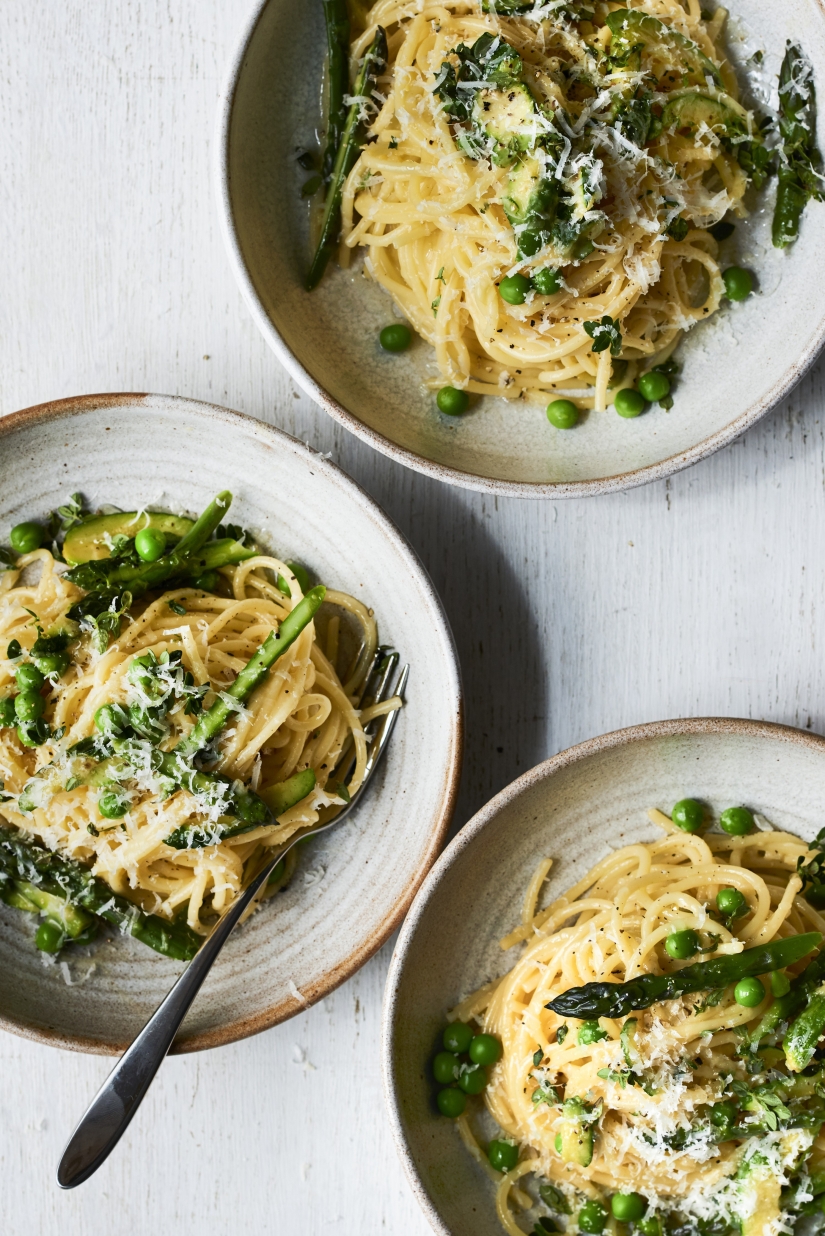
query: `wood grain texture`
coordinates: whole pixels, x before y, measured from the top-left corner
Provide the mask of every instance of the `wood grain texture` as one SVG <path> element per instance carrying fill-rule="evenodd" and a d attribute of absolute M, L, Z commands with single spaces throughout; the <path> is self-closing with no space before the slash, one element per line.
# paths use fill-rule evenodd
<path fill-rule="evenodd" d="M 258 334 L 232 281 L 222 248 L 213 201 L 211 141 L 223 67 L 244 18 L 244 5 L 202 0 L 110 0 L 106 5 L 3 0 L 0 17 L 0 413 L 71 393 L 145 389 L 211 400 L 270 421 L 327 452 L 372 493 L 414 543 L 443 597 L 456 635 L 467 691 L 467 757 L 456 826 L 465 821 L 490 795 L 545 756 L 592 735 L 636 722 L 702 713 L 759 717 L 825 731 L 825 668 L 822 657 L 825 445 L 821 367 L 773 414 L 727 451 L 671 481 L 609 498 L 554 504 L 491 499 L 445 488 L 392 464 L 346 435 L 294 388 Z M 109 1067 L 104 1060 L 69 1056 L 4 1035 L 0 1041 L 0 1207 L 7 1236 L 78 1236 L 231 1233 L 263 1227 L 281 1233 L 423 1236 L 427 1230 L 397 1164 L 383 1112 L 377 1048 L 386 949 L 352 981 L 316 1008 L 255 1040 L 167 1064 L 116 1156 L 76 1194 L 62 1195 L 52 1180 L 62 1142 Z"/>

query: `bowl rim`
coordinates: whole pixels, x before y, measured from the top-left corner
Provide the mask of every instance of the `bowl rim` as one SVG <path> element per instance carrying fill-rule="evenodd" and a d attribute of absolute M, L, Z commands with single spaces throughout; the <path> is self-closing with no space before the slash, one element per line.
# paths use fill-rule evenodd
<path fill-rule="evenodd" d="M 254 431 L 275 446 L 285 447 L 310 462 L 315 473 L 325 473 L 359 505 L 407 562 L 408 569 L 419 579 L 434 609 L 436 628 L 447 649 L 451 695 L 452 755 L 447 769 L 446 790 L 431 828 L 428 843 L 405 890 L 377 928 L 342 961 L 302 989 L 306 1005 L 297 1007 L 292 995 L 254 1015 L 237 1018 L 208 1031 L 177 1038 L 170 1051 L 175 1054 L 202 1050 L 231 1043 L 276 1026 L 331 993 L 366 963 L 399 926 L 442 845 L 455 808 L 463 757 L 464 737 L 464 703 L 460 664 L 449 620 L 427 570 L 410 543 L 371 496 L 334 462 L 274 425 L 217 405 L 183 397 L 124 392 L 75 396 L 31 406 L 0 418 L 0 450 L 5 439 L 22 429 L 84 415 L 88 411 L 131 406 L 140 401 L 159 400 L 211 420 L 217 420 L 240 429 Z M 118 1055 L 127 1049 L 129 1042 L 105 1044 L 80 1034 L 72 1035 L 33 1026 L 0 1013 L 0 1028 L 22 1037 L 63 1049 L 102 1055 Z"/>
<path fill-rule="evenodd" d="M 704 459 L 731 443 L 782 401 L 812 367 L 825 341 L 825 315 L 814 325 L 797 359 L 774 385 L 730 423 L 690 447 L 660 461 L 610 476 L 579 481 L 549 482 L 521 482 L 492 478 L 441 464 L 397 444 L 362 421 L 319 383 L 297 358 L 265 310 L 243 256 L 232 207 L 229 149 L 234 99 L 249 47 L 259 22 L 271 0 L 256 0 L 230 59 L 218 103 L 215 148 L 215 189 L 221 232 L 231 268 L 246 304 L 266 341 L 288 373 L 309 396 L 335 420 L 361 440 L 406 467 L 457 487 L 498 495 L 537 499 L 560 499 L 602 495 L 631 489 L 668 477 Z M 825 2 L 814 0 L 821 15 L 825 17 Z"/>
<path fill-rule="evenodd" d="M 411 1189 L 432 1229 L 440 1236 L 454 1236 L 442 1220 L 419 1174 L 409 1146 L 393 1080 L 395 1057 L 393 1042 L 400 988 L 409 951 L 418 927 L 427 912 L 431 897 L 455 861 L 502 810 L 535 785 L 550 778 L 558 772 L 602 752 L 665 737 L 716 734 L 759 736 L 783 743 L 817 749 L 825 755 L 825 736 L 784 724 L 740 718 L 700 717 L 644 723 L 610 732 L 577 744 L 536 765 L 505 787 L 480 809 L 445 848 L 423 882 L 410 908 L 394 948 L 387 977 L 382 1010 L 381 1049 L 382 1086 L 393 1140 Z"/>

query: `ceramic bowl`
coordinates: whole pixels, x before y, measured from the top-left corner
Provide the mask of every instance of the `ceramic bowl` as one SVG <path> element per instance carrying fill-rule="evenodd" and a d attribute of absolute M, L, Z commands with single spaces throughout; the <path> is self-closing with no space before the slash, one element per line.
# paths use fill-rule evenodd
<path fill-rule="evenodd" d="M 454 1125 L 436 1113 L 429 1062 L 447 1011 L 487 981 L 508 971 L 519 957 L 519 947 L 503 954 L 497 941 L 520 921 L 521 905 L 530 878 L 541 856 L 556 860 L 541 904 L 559 896 L 613 848 L 662 835 L 646 816 L 650 806 L 666 810 L 686 795 L 708 801 L 714 813 L 743 802 L 775 824 L 810 840 L 820 828 L 825 787 L 825 739 L 796 729 L 741 720 L 706 719 L 662 722 L 624 730 L 583 743 L 532 769 L 501 792 L 465 826 L 434 866 L 414 902 L 397 943 L 388 976 L 384 1008 L 383 1047 L 385 1090 L 397 1147 L 414 1191 L 433 1229 L 442 1236 L 502 1236 L 494 1205 L 494 1187 L 461 1143 Z"/>
<path fill-rule="evenodd" d="M 402 356 L 383 353 L 378 344 L 379 329 L 395 320 L 389 296 L 361 275 L 359 262 L 348 272 L 333 268 L 311 295 L 302 288 L 309 257 L 308 208 L 299 193 L 306 176 L 295 155 L 314 146 L 325 45 L 321 5 L 282 0 L 257 0 L 231 65 L 220 107 L 217 168 L 219 209 L 231 265 L 253 315 L 269 344 L 296 381 L 331 415 L 364 440 L 404 464 L 456 485 L 535 498 L 577 496 L 626 488 L 670 475 L 729 443 L 783 398 L 813 361 L 825 337 L 825 284 L 809 275 L 825 245 L 825 206 L 813 204 L 806 212 L 801 238 L 791 251 L 779 254 L 770 244 L 771 194 L 726 248 L 723 264 L 743 263 L 758 272 L 759 292 L 744 304 L 726 306 L 717 318 L 691 332 L 681 348 L 682 371 L 673 411 L 653 410 L 630 422 L 612 412 L 588 415 L 573 432 L 553 429 L 541 409 L 487 398 L 463 418 L 441 417 L 422 381 L 435 375 L 432 350 L 420 339 Z M 787 38 L 800 37 L 814 65 L 825 66 L 825 11 L 822 0 L 789 0 L 769 6 L 762 0 L 737 0 L 729 41 L 730 58 L 741 65 L 758 48 L 766 51 L 765 74 L 776 76 Z"/>
<path fill-rule="evenodd" d="M 452 812 L 460 765 L 462 734 L 460 679 L 451 632 L 427 574 L 408 544 L 375 504 L 333 464 L 281 432 L 245 416 L 188 400 L 142 395 L 112 395 L 71 399 L 19 412 L 0 421 L 0 543 L 7 543 L 9 527 L 24 519 L 41 518 L 77 490 L 93 505 L 147 506 L 198 512 L 223 488 L 233 491 L 232 520 L 253 527 L 281 556 L 305 561 L 322 581 L 353 593 L 375 609 L 381 639 L 394 643 L 411 666 L 407 700 L 377 780 L 350 821 L 309 845 L 291 885 L 233 934 L 184 1023 L 175 1050 L 193 1050 L 226 1043 L 274 1025 L 323 997 L 367 961 L 398 925 L 439 849 Z M 29 917 L 0 904 L 0 1026 L 62 1047 L 109 1053 L 122 1051 L 165 996 L 182 967 L 119 935 L 65 956 L 65 965 L 46 965 L 34 948 Z"/>

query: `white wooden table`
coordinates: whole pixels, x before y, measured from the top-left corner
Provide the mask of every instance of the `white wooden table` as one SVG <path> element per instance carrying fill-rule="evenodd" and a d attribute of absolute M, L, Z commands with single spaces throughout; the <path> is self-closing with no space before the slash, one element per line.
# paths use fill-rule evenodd
<path fill-rule="evenodd" d="M 825 451 L 821 370 L 816 370 L 783 406 L 730 449 L 671 481 L 613 497 L 564 503 L 500 501 L 440 486 L 391 463 L 349 437 L 293 386 L 257 332 L 234 285 L 222 248 L 213 201 L 212 152 L 216 99 L 247 6 L 210 0 L 2 0 L 0 15 L 0 413 L 65 395 L 117 390 L 177 393 L 219 403 L 273 422 L 331 455 L 379 500 L 419 551 L 444 599 L 457 640 L 467 691 L 467 756 L 456 828 L 496 791 L 537 761 L 582 739 L 632 723 L 674 716 L 719 714 L 758 717 L 825 731 L 825 592 L 823 585 Z M 5 1236 L 190 1236 L 263 1230 L 280 1233 L 425 1236 L 426 1228 L 396 1160 L 383 1109 L 378 1060 L 380 1008 L 389 947 L 357 976 L 309 1013 L 254 1039 L 206 1054 L 169 1061 L 118 1152 L 93 1180 L 71 1195 L 59 1192 L 53 1175 L 63 1140 L 111 1065 L 108 1060 L 71 1055 L 0 1035 L 0 1225 Z"/>

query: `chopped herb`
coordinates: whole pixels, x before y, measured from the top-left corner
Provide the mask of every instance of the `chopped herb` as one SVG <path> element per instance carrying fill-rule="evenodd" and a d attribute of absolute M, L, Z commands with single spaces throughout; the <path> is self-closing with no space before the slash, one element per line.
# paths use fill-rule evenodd
<path fill-rule="evenodd" d="M 544 1055 L 543 1051 L 540 1047 L 533 1055 L 533 1062 L 534 1066 L 540 1066 Z"/>
<path fill-rule="evenodd" d="M 186 608 L 181 604 L 173 599 L 168 602 L 168 608 L 178 615 L 185 615 L 187 612 Z"/>
<path fill-rule="evenodd" d="M 596 353 L 601 353 L 609 348 L 612 357 L 618 357 L 622 349 L 622 336 L 619 322 L 606 315 L 599 321 L 584 321 L 584 330 L 593 341 L 591 352 Z"/>

